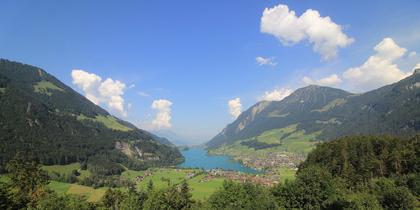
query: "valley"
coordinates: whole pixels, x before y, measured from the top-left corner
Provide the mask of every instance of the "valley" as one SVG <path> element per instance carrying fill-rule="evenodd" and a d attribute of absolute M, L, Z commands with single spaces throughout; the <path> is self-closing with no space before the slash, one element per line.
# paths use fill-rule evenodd
<path fill-rule="evenodd" d="M 126 191 L 132 186 L 138 191 L 145 191 L 152 182 L 154 189 L 163 189 L 171 186 L 180 184 L 183 180 L 186 180 L 191 189 L 192 199 L 206 201 L 212 193 L 221 188 L 225 180 L 233 181 L 241 183 L 248 182 L 265 186 L 270 187 L 285 181 L 286 179 L 293 180 L 296 170 L 289 167 L 280 167 L 272 168 L 268 171 L 259 171 L 245 167 L 226 156 L 212 155 L 207 155 L 206 151 L 202 149 L 193 148 L 183 152 L 183 154 L 186 158 L 186 162 L 177 167 L 161 168 L 150 168 L 146 170 L 139 171 L 126 169 L 119 175 L 114 175 L 119 179 L 129 181 L 132 185 L 126 186 L 109 187 L 105 186 L 98 187 L 83 185 L 83 180 L 93 174 L 88 170 L 81 170 L 81 163 L 74 163 L 66 165 L 61 165 L 43 166 L 42 169 L 48 172 L 50 177 L 55 177 L 55 174 L 61 174 L 62 177 L 73 174 L 77 171 L 77 174 L 72 181 L 60 180 L 54 180 L 49 183 L 48 187 L 59 194 L 69 194 L 81 196 L 85 198 L 90 202 L 100 202 L 108 189 L 117 189 Z M 201 161 L 197 163 L 197 155 L 190 155 L 200 153 L 204 154 L 204 160 L 198 157 Z M 185 166 L 191 165 L 191 161 L 197 167 L 191 168 Z M 1 175 L 2 179 L 7 180 L 7 175 Z M 214 160 L 209 162 L 208 160 Z"/>
<path fill-rule="evenodd" d="M 2 1 L 0 12 L 0 210 L 420 210 L 420 22 L 420 0 L 389 1 L 237 1 L 100 1 L 96 0 L 52 1 Z"/>

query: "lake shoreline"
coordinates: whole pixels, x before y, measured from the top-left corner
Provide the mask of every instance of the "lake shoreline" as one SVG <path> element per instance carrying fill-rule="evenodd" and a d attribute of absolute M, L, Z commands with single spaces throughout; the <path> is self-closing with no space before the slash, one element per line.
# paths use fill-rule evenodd
<path fill-rule="evenodd" d="M 251 168 L 244 165 L 241 162 L 234 159 L 230 156 L 224 155 L 217 155 L 209 154 L 208 151 L 203 148 L 190 148 L 181 152 L 185 159 L 183 163 L 176 166 L 182 168 L 199 168 L 204 170 L 208 170 L 217 169 L 229 171 L 237 171 L 246 173 L 255 174 L 262 173 L 262 171 Z"/>

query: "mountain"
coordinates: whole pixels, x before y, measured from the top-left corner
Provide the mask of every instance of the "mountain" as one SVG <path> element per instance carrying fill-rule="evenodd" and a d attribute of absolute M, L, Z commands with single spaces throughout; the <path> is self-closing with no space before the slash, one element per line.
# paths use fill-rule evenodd
<path fill-rule="evenodd" d="M 155 131 L 155 135 L 156 134 L 167 139 L 173 144 L 177 146 L 183 146 L 191 144 L 185 137 L 183 137 L 176 133 L 172 131 L 168 130 L 158 130 L 160 131 Z"/>
<path fill-rule="evenodd" d="M 114 163 L 120 163 L 130 168 L 140 169 L 156 165 L 172 165 L 182 162 L 183 158 L 179 150 L 174 147 L 159 143 L 159 137 L 142 130 L 127 122 L 110 115 L 107 111 L 96 105 L 40 68 L 6 60 L 0 58 L 0 168 L 19 151 L 24 152 L 39 160 L 43 164 L 49 165 L 54 164 L 65 164 L 75 162 L 89 162 L 92 158 L 97 162 L 106 161 Z"/>
<path fill-rule="evenodd" d="M 162 144 L 173 147 L 175 147 L 177 146 L 168 139 L 168 138 L 161 136 L 154 135 L 152 132 L 151 134 L 155 139 L 157 141 Z"/>
<path fill-rule="evenodd" d="M 303 138 L 309 138 L 313 141 L 321 141 L 330 140 L 342 136 L 364 134 L 381 134 L 409 136 L 420 132 L 420 69 L 416 69 L 412 75 L 396 83 L 382 87 L 378 89 L 361 94 L 354 94 L 338 89 L 313 85 L 298 89 L 287 97 L 280 101 L 261 101 L 242 113 L 235 121 L 224 128 L 221 132 L 208 142 L 207 146 L 211 149 L 217 148 L 223 145 L 230 145 L 236 142 L 256 138 L 262 135 L 270 135 L 275 133 L 280 145 L 283 139 L 291 137 L 295 139 Z M 268 146 L 263 144 L 273 140 L 258 142 L 242 142 L 242 145 L 262 147 Z"/>

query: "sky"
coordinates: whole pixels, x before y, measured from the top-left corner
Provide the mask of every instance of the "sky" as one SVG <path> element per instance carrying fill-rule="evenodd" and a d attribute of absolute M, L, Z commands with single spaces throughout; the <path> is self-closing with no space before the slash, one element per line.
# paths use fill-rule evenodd
<path fill-rule="evenodd" d="M 172 1 L 118 1 L 90 0 L 55 1 L 5 0 L 0 4 L 0 57 L 37 66 L 42 68 L 114 115 L 147 130 L 158 133 L 173 133 L 189 144 L 200 144 L 209 140 L 235 119 L 242 112 L 260 100 L 280 100 L 299 88 L 311 84 L 335 87 L 356 93 L 362 93 L 399 80 L 409 75 L 420 60 L 420 1 L 413 0 L 393 1 L 325 1 L 223 0 L 201 1 L 188 0 Z"/>

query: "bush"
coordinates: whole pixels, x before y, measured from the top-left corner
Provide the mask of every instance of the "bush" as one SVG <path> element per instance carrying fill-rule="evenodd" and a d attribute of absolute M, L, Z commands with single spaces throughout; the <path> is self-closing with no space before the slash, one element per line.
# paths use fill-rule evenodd
<path fill-rule="evenodd" d="M 221 210 L 230 209 L 234 210 L 239 209 L 249 210 L 260 209 L 277 209 L 277 205 L 274 198 L 268 191 L 268 190 L 261 186 L 248 183 L 243 184 L 230 181 L 225 181 L 222 188 L 209 197 L 209 203 L 212 209 Z"/>
<path fill-rule="evenodd" d="M 407 187 L 401 186 L 397 186 L 393 180 L 388 178 L 380 178 L 373 183 L 371 189 L 372 187 L 373 192 L 377 197 L 380 203 L 384 209 L 413 209 L 415 205 L 416 199 L 411 193 Z"/>
<path fill-rule="evenodd" d="M 380 204 L 375 195 L 374 195 L 364 192 L 360 193 L 356 193 L 348 194 L 338 197 L 335 201 L 328 205 L 326 209 L 333 210 L 373 210 L 382 209 L 382 208 Z"/>

